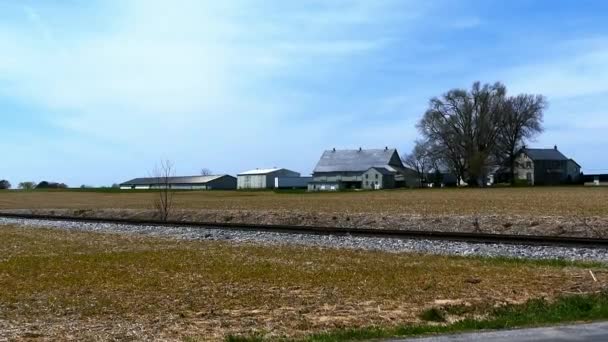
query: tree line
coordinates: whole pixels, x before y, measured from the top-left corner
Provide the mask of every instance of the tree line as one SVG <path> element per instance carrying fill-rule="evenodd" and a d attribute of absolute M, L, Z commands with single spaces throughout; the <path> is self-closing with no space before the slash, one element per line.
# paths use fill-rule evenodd
<path fill-rule="evenodd" d="M 543 131 L 543 116 L 548 103 L 543 95 L 530 94 L 508 95 L 506 86 L 501 83 L 485 84 L 476 81 L 470 89 L 453 89 L 438 97 L 431 98 L 427 109 L 416 126 L 422 138 L 417 140 L 411 153 L 405 156 L 404 163 L 416 172 L 422 185 L 430 171 L 449 170 L 456 178 L 459 184 L 461 180 L 472 186 L 484 186 L 490 172 L 499 168 L 505 168 L 513 185 L 515 179 L 514 175 L 517 153 L 525 144 Z"/>
<path fill-rule="evenodd" d="M 69 187 L 63 183 L 43 181 L 39 183 L 28 181 L 26 182 L 20 182 L 18 185 L 18 189 L 26 190 L 41 189 L 66 189 Z M 7 180 L 0 180 L 0 190 L 7 190 L 12 188 L 12 184 Z"/>

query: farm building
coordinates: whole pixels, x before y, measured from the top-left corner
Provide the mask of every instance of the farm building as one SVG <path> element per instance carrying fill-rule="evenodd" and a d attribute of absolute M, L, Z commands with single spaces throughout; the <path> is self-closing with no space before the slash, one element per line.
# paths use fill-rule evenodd
<path fill-rule="evenodd" d="M 308 185 L 313 179 L 312 177 L 293 177 L 283 176 L 274 178 L 275 183 L 274 187 L 277 189 L 306 189 Z"/>
<path fill-rule="evenodd" d="M 237 189 L 272 189 L 277 187 L 276 178 L 299 178 L 301 173 L 282 168 L 271 168 L 269 169 L 256 169 L 243 172 L 237 175 Z"/>
<path fill-rule="evenodd" d="M 174 177 L 170 177 L 166 180 L 171 189 L 182 190 L 231 190 L 236 189 L 237 181 L 235 177 L 228 175 L 213 175 L 209 176 L 196 176 Z M 156 189 L 163 186 L 165 179 L 161 178 L 150 177 L 146 178 L 137 178 L 120 184 L 120 189 Z"/>
<path fill-rule="evenodd" d="M 590 174 L 588 175 L 584 175 L 583 179 L 585 187 L 586 186 L 608 186 L 608 174 Z"/>
<path fill-rule="evenodd" d="M 561 184 L 576 183 L 580 181 L 581 173 L 581 166 L 572 159 L 569 159 L 558 150 L 557 146 L 551 149 L 537 149 L 523 148 L 517 153 L 515 164 L 515 179 L 521 181 L 525 181 L 530 185 L 556 185 Z"/>
<path fill-rule="evenodd" d="M 338 150 L 334 149 L 325 151 L 316 166 L 313 173 L 313 181 L 309 183 L 308 191 L 328 191 L 346 189 L 387 189 L 415 185 L 417 181 L 413 171 L 404 166 L 396 149 L 361 149 L 355 150 Z"/>

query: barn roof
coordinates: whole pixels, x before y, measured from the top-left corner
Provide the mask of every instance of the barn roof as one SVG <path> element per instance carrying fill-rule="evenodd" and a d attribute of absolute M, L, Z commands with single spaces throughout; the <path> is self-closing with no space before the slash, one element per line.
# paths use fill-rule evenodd
<path fill-rule="evenodd" d="M 392 175 L 396 173 L 396 171 L 394 168 L 386 167 L 373 167 L 369 169 L 373 169 L 384 175 Z"/>
<path fill-rule="evenodd" d="M 382 168 L 390 165 L 398 167 L 403 167 L 398 155 L 396 149 L 366 149 L 344 150 L 325 150 L 314 170 L 315 173 L 320 172 L 361 172 L 366 171 L 373 167 L 377 167 Z"/>
<path fill-rule="evenodd" d="M 268 168 L 266 169 L 257 169 L 245 171 L 238 174 L 239 176 L 242 175 L 263 175 L 272 173 L 277 171 L 284 170 L 295 172 L 293 171 L 282 168 Z"/>
<path fill-rule="evenodd" d="M 209 176 L 192 176 L 172 177 L 168 177 L 168 184 L 204 184 L 223 177 L 226 176 L 233 177 L 228 175 L 211 175 Z M 136 178 L 120 184 L 125 186 L 138 185 L 161 184 L 165 182 L 164 178 L 156 177 L 145 177 L 143 178 Z"/>
<path fill-rule="evenodd" d="M 566 161 L 569 159 L 563 155 L 560 151 L 555 148 L 547 149 L 537 149 L 525 148 L 521 151 L 533 160 L 544 161 Z"/>

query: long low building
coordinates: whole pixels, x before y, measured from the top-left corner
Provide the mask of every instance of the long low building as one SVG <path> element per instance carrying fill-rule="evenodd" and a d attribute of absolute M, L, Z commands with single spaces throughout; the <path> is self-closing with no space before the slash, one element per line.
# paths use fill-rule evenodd
<path fill-rule="evenodd" d="M 120 189 L 157 189 L 163 187 L 166 181 L 171 189 L 182 190 L 234 190 L 237 186 L 237 180 L 235 177 L 228 175 L 211 175 L 209 176 L 194 176 L 170 177 L 166 180 L 162 178 L 151 177 L 143 178 L 136 178 L 120 184 Z"/>

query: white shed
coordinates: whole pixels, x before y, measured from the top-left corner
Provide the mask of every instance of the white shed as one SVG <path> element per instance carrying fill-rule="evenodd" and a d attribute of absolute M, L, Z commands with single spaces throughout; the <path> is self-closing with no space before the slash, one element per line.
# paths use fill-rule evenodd
<path fill-rule="evenodd" d="M 275 177 L 300 177 L 300 173 L 282 168 L 270 168 L 268 169 L 256 169 L 243 172 L 237 175 L 237 189 L 271 189 L 275 187 Z"/>

